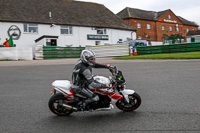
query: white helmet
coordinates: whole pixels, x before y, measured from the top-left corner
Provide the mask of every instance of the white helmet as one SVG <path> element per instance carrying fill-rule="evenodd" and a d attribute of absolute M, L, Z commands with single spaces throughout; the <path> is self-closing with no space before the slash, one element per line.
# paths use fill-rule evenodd
<path fill-rule="evenodd" d="M 80 57 L 82 61 L 90 66 L 94 66 L 94 65 L 96 62 L 96 58 L 94 52 L 90 50 L 83 50 L 81 53 L 81 57 Z"/>

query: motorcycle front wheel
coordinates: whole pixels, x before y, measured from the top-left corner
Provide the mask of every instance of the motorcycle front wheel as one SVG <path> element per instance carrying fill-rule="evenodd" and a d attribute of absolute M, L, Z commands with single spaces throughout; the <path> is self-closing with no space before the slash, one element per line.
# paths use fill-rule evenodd
<path fill-rule="evenodd" d="M 141 102 L 141 98 L 135 91 L 135 93 L 128 96 L 129 100 L 129 103 L 126 102 L 124 98 L 119 100 L 116 102 L 116 106 L 121 110 L 126 111 L 131 111 L 135 110 L 140 106 Z"/>
<path fill-rule="evenodd" d="M 65 108 L 63 105 L 63 104 L 67 104 L 68 103 L 68 99 L 67 99 L 62 95 L 64 94 L 58 93 L 54 95 L 50 98 L 49 103 L 49 109 L 55 114 L 59 116 L 67 116 L 71 114 L 72 112 L 73 114 L 73 111 Z"/>

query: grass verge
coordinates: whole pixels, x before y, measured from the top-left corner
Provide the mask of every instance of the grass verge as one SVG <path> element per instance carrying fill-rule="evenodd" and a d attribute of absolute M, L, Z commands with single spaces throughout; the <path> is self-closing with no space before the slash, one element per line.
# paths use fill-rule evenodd
<path fill-rule="evenodd" d="M 163 54 L 159 54 L 143 55 L 131 56 L 115 57 L 112 59 L 119 60 L 127 60 L 142 59 L 200 59 L 200 52 L 187 52 L 185 53 L 175 53 Z"/>

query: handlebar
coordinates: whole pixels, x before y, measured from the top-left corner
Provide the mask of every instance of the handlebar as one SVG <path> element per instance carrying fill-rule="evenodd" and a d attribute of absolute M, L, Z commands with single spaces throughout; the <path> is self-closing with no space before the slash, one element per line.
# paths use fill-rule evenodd
<path fill-rule="evenodd" d="M 109 70 L 112 74 L 112 76 L 116 76 L 117 74 L 117 69 L 115 65 L 114 68 L 109 68 Z"/>

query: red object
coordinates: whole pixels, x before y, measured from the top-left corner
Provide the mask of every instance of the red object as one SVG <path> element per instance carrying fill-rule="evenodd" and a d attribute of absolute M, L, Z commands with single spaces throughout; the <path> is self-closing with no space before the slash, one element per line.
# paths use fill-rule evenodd
<path fill-rule="evenodd" d="M 73 97 L 70 97 L 75 94 L 75 93 L 71 87 L 70 92 L 73 94 L 69 94 L 64 91 L 60 89 L 59 90 L 65 94 L 67 94 L 63 96 L 68 99 L 70 102 L 75 100 L 74 99 Z"/>
<path fill-rule="evenodd" d="M 133 53 L 132 46 L 130 46 L 130 56 L 133 56 Z"/>
<path fill-rule="evenodd" d="M 134 55 L 138 55 L 137 52 L 136 45 L 134 48 Z"/>
<path fill-rule="evenodd" d="M 112 92 L 110 93 L 111 92 L 106 92 L 99 89 L 92 89 L 92 91 L 100 93 L 106 95 L 110 96 L 112 99 L 118 100 L 123 98 L 123 96 Z"/>
<path fill-rule="evenodd" d="M 9 45 L 8 41 L 6 41 L 2 44 L 6 46 L 4 47 L 10 47 L 10 43 Z"/>
<path fill-rule="evenodd" d="M 75 93 L 71 87 L 70 91 L 72 94 L 70 95 L 74 95 Z M 68 93 L 68 95 L 69 95 L 69 94 Z"/>

